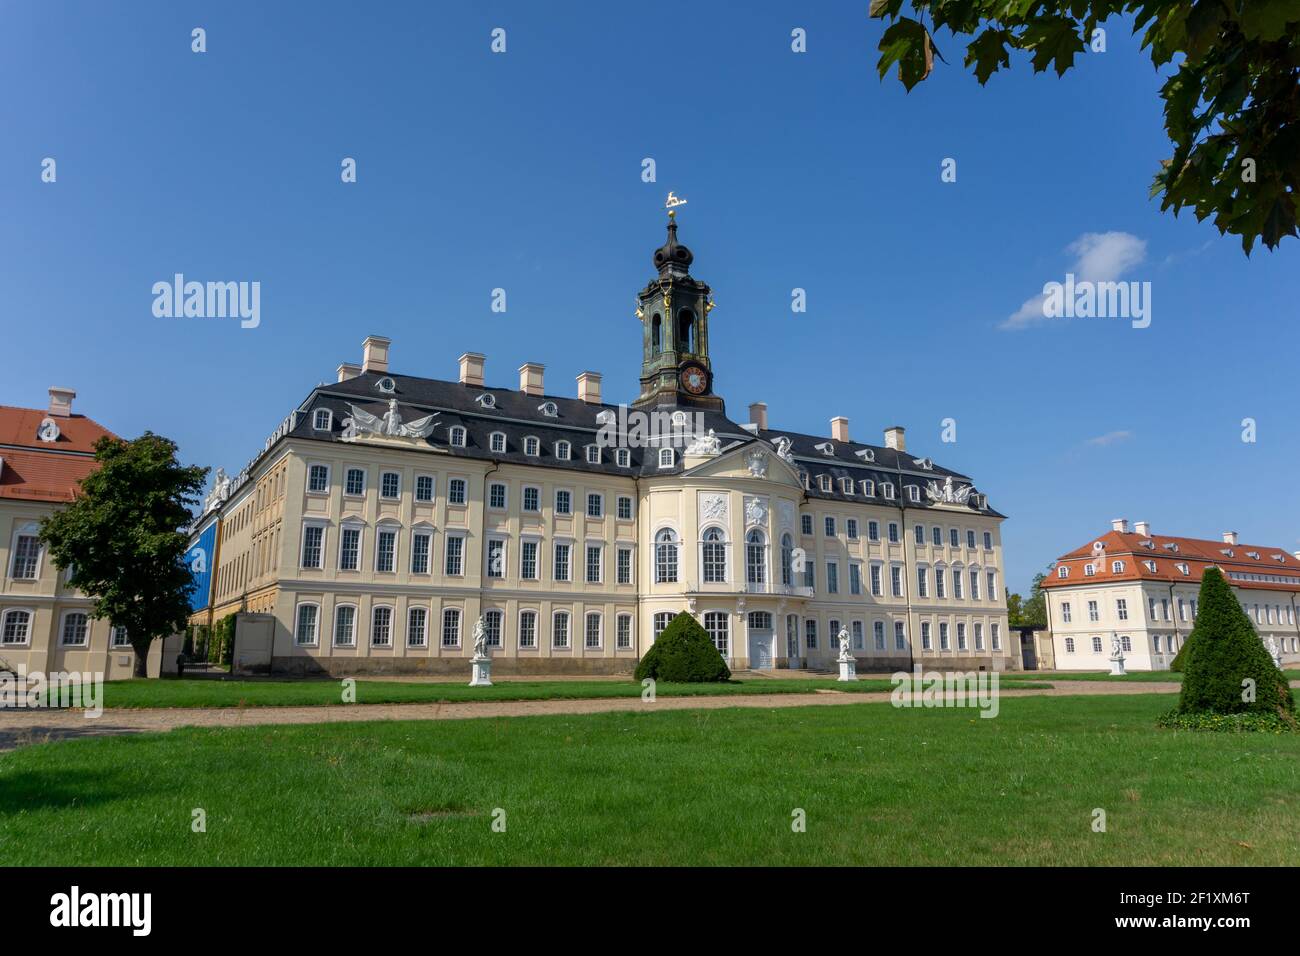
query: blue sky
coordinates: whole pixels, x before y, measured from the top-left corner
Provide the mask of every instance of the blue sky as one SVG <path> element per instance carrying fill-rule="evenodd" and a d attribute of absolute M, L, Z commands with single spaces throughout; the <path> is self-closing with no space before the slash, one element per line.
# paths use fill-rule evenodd
<path fill-rule="evenodd" d="M 831 416 L 848 415 L 854 438 L 879 442 L 885 425 L 905 424 L 910 448 L 971 475 L 1002 512 L 1009 586 L 1025 591 L 1032 573 L 1123 517 L 1149 520 L 1156 532 L 1211 536 L 1233 528 L 1248 542 L 1300 548 L 1300 512 L 1287 489 L 1300 461 L 1294 385 L 1299 362 L 1297 242 L 1245 259 L 1237 242 L 1187 214 L 1176 220 L 1147 198 L 1152 173 L 1170 150 L 1161 125 L 1158 76 L 1122 23 L 1066 78 L 1033 75 L 1024 61 L 981 88 L 960 66 L 962 48 L 940 36 L 945 64 L 911 94 L 874 72 L 881 25 L 866 18 L 867 2 L 586 4 L 72 3 L 6 3 L 0 18 L 0 212 L 1 404 L 39 406 L 53 383 L 78 389 L 77 409 L 130 437 L 148 428 L 176 439 L 186 461 L 238 470 L 283 417 L 373 332 L 393 338 L 393 370 L 450 379 L 461 351 L 486 352 L 489 383 L 512 386 L 522 361 L 544 362 L 550 391 L 570 395 L 583 368 L 603 371 L 607 401 L 633 398 L 640 357 L 632 296 L 653 274 L 650 253 L 662 240 L 666 191 L 687 197 L 680 229 L 717 301 L 709 333 L 717 388 L 740 421 L 750 401 L 767 401 L 773 426 L 828 434 Z M 1152 283 L 1152 325 L 1140 330 L 1121 318 L 1007 322 L 1051 280 L 1061 281 L 1091 250 L 1125 279 Z M 232 320 L 155 318 L 151 286 L 179 271 L 191 279 L 260 281 L 261 326 L 245 330 Z M 957 419 L 957 443 L 940 444 L 940 421 Z M 342 158 L 357 159 L 358 182 L 340 183 Z M 207 30 L 207 53 L 190 52 L 192 28 Z M 507 53 L 490 53 L 490 31 L 505 28 Z M 44 157 L 57 160 L 57 183 L 39 181 Z M 792 29 L 806 29 L 808 53 L 791 52 Z M 507 313 L 489 311 L 495 287 L 507 290 Z M 656 160 L 657 183 L 641 182 L 642 158 Z M 794 287 L 806 289 L 807 313 L 790 311 Z M 943 159 L 957 160 L 957 182 L 940 182 Z M 1240 440 L 1244 417 L 1257 420 L 1257 442 Z"/>

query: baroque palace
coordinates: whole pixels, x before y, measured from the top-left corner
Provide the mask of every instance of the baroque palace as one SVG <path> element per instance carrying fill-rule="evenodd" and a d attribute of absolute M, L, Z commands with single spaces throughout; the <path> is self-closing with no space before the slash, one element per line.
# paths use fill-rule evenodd
<path fill-rule="evenodd" d="M 842 628 L 861 669 L 891 671 L 921 666 L 1000 669 L 1019 667 L 1018 648 L 1007 637 L 999 515 L 968 478 L 906 449 L 903 427 L 886 428 L 881 445 L 852 441 L 847 418 L 831 418 L 829 437 L 769 428 L 765 404 L 751 404 L 747 423 L 733 422 L 714 388 L 709 342 L 711 288 L 690 274 L 693 258 L 670 215 L 667 242 L 653 253 L 656 274 L 638 295 L 643 359 L 639 395 L 626 407 L 602 402 L 600 374 L 579 374 L 575 398 L 548 393 L 542 364 L 521 365 L 517 389 L 487 386 L 483 354 L 463 353 L 456 382 L 392 372 L 388 338 L 366 337 L 361 364 L 340 364 L 336 382 L 314 389 L 235 479 L 219 473 L 192 541 L 200 587 L 192 623 L 209 624 L 235 612 L 259 613 L 270 634 L 267 665 L 274 673 L 468 673 L 474 624 L 481 619 L 497 673 L 628 673 L 669 620 L 683 609 L 695 615 L 733 668 L 833 668 Z"/>

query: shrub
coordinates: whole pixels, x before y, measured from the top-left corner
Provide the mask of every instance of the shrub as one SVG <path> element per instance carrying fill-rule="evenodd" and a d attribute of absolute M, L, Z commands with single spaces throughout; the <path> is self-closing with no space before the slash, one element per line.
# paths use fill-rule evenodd
<path fill-rule="evenodd" d="M 1251 712 L 1230 714 L 1184 713 L 1173 710 L 1161 716 L 1157 721 L 1157 726 L 1169 729 L 1194 731 L 1230 732 L 1241 733 L 1245 732 L 1282 733 L 1296 732 L 1297 728 L 1295 723 L 1276 713 Z"/>
<path fill-rule="evenodd" d="M 1199 610 L 1194 628 L 1185 645 L 1184 675 L 1177 714 L 1221 715 L 1251 713 L 1272 714 L 1293 725 L 1295 721 L 1295 702 L 1285 677 L 1276 666 L 1219 569 L 1207 568 L 1203 575 L 1199 596 Z M 1244 699 L 1243 682 L 1248 679 L 1254 682 L 1254 700 Z"/>
<path fill-rule="evenodd" d="M 1186 666 L 1188 655 L 1188 649 L 1190 645 L 1190 637 L 1184 641 L 1170 665 L 1169 671 L 1182 673 Z"/>
<path fill-rule="evenodd" d="M 637 680 L 652 678 L 658 681 L 688 683 L 728 681 L 731 676 L 729 669 L 707 632 L 690 614 L 683 612 L 677 615 L 657 638 L 638 664 L 635 674 Z"/>

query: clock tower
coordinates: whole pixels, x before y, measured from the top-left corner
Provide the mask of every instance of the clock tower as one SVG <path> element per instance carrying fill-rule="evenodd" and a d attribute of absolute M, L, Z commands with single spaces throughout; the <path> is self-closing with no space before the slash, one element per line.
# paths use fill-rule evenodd
<path fill-rule="evenodd" d="M 674 211 L 670 209 L 666 243 L 655 251 L 653 259 L 658 275 L 638 295 L 637 315 L 643 326 L 643 360 L 640 381 L 640 394 L 632 405 L 639 408 L 660 405 L 675 405 L 724 410 L 723 399 L 714 394 L 708 343 L 708 317 L 713 307 L 710 287 L 688 274 L 694 254 L 678 241 Z"/>

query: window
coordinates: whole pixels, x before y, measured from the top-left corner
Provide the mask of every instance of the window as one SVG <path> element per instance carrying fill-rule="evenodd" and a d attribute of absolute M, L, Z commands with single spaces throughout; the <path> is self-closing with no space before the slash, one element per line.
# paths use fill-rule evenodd
<path fill-rule="evenodd" d="M 623 448 L 618 448 L 615 453 L 617 467 L 626 468 L 630 466 L 630 450 Z"/>
<path fill-rule="evenodd" d="M 632 616 L 629 614 L 619 614 L 617 618 L 616 627 L 616 649 L 630 649 L 632 645 L 631 642 L 631 634 Z"/>
<path fill-rule="evenodd" d="M 959 547 L 959 531 L 955 528 L 949 528 L 949 545 L 954 548 Z"/>
<path fill-rule="evenodd" d="M 117 648 L 122 648 L 131 647 L 128 631 L 125 627 L 117 626 L 111 627 L 110 638 L 110 647 Z"/>
<path fill-rule="evenodd" d="M 428 574 L 430 570 L 430 557 L 432 536 L 429 531 L 417 531 L 413 532 L 412 543 L 411 572 L 415 574 Z"/>
<path fill-rule="evenodd" d="M 903 569 L 901 565 L 891 565 L 891 592 L 892 596 L 899 597 L 903 596 L 902 575 Z"/>
<path fill-rule="evenodd" d="M 880 540 L 879 527 L 879 523 L 874 520 L 868 522 L 868 530 L 867 537 L 870 542 L 875 542 Z"/>
<path fill-rule="evenodd" d="M 586 512 L 587 517 L 592 518 L 603 518 L 603 495 L 596 493 L 590 493 L 587 495 Z"/>
<path fill-rule="evenodd" d="M 824 521 L 824 529 L 826 537 L 836 537 L 836 522 L 834 516 L 825 516 Z"/>
<path fill-rule="evenodd" d="M 1065 648 L 1067 653 L 1071 654 L 1075 653 L 1075 640 L 1071 637 L 1067 637 L 1065 640 Z"/>
<path fill-rule="evenodd" d="M 923 566 L 917 567 L 917 596 L 923 598 L 928 597 L 928 569 Z"/>
<path fill-rule="evenodd" d="M 596 445 L 588 445 L 585 450 L 587 463 L 594 464 L 601 464 L 601 454 L 600 447 Z"/>
<path fill-rule="evenodd" d="M 570 515 L 572 512 L 572 496 L 570 491 L 561 489 L 556 491 L 555 496 L 555 513 L 558 515 Z"/>
<path fill-rule="evenodd" d="M 721 530 L 715 527 L 706 529 L 702 536 L 701 553 L 701 560 L 702 578 L 705 583 L 720 583 L 726 581 L 726 546 L 725 539 Z"/>
<path fill-rule="evenodd" d="M 341 605 L 336 608 L 333 642 L 336 647 L 351 647 L 355 645 L 355 631 L 356 607 L 349 605 Z"/>
<path fill-rule="evenodd" d="M 978 569 L 971 569 L 969 573 L 970 596 L 972 600 L 979 600 L 980 596 L 979 591 L 979 573 Z"/>
<path fill-rule="evenodd" d="M 662 469 L 674 467 L 674 451 L 670 448 L 664 448 L 659 450 L 658 461 L 658 467 Z"/>
<path fill-rule="evenodd" d="M 534 513 L 540 512 L 540 488 L 529 486 L 522 489 L 522 511 Z"/>
<path fill-rule="evenodd" d="M 3 629 L 0 633 L 0 643 L 8 645 L 19 645 L 28 643 L 32 615 L 30 611 L 24 610 L 9 610 L 4 614 L 3 623 Z"/>
<path fill-rule="evenodd" d="M 1158 654 L 1161 653 L 1161 636 L 1157 634 L 1152 637 L 1154 652 Z"/>
<path fill-rule="evenodd" d="M 656 583 L 677 583 L 678 571 L 678 544 L 676 536 L 670 529 L 664 529 L 656 534 L 655 556 L 656 574 Z"/>
<path fill-rule="evenodd" d="M 801 524 L 801 533 L 805 535 L 811 535 L 813 532 L 813 522 L 811 514 L 800 514 Z"/>
<path fill-rule="evenodd" d="M 317 643 L 317 630 L 319 607 L 314 604 L 299 604 L 297 611 L 297 617 L 295 633 L 295 640 L 298 645 L 313 645 Z"/>
<path fill-rule="evenodd" d="M 831 476 L 824 474 L 818 476 L 818 481 L 819 487 L 822 492 L 828 493 L 832 491 L 832 480 Z"/>
<path fill-rule="evenodd" d="M 1069 571 L 1068 567 L 1063 566 L 1058 568 L 1058 578 L 1063 579 L 1068 578 L 1069 575 Z"/>
<path fill-rule="evenodd" d="M 601 630 L 602 620 L 600 612 L 591 612 L 586 615 L 585 622 L 585 634 L 584 645 L 586 649 L 599 649 L 601 645 Z"/>
<path fill-rule="evenodd" d="M 914 526 L 914 538 L 915 544 L 921 545 L 925 545 L 925 531 L 923 525 L 918 524 Z"/>
<path fill-rule="evenodd" d="M 1063 623 L 1071 623 L 1071 604 L 1068 602 L 1064 602 L 1061 606 L 1062 617 Z"/>
<path fill-rule="evenodd" d="M 931 623 L 926 621 L 921 623 L 922 650 L 932 650 L 932 636 Z"/>
<path fill-rule="evenodd" d="M 704 627 L 720 653 L 724 658 L 728 656 L 729 642 L 729 618 L 726 612 L 707 612 L 704 616 Z"/>
<path fill-rule="evenodd" d="M 980 651 L 984 649 L 983 624 L 978 622 L 973 625 L 974 631 L 974 642 L 975 650 Z"/>
<path fill-rule="evenodd" d="M 461 535 L 447 535 L 446 540 L 445 551 L 444 574 L 450 576 L 461 576 L 463 572 L 463 562 L 465 538 Z"/>
<path fill-rule="evenodd" d="M 396 472 L 383 472 L 381 475 L 381 497 L 387 499 L 395 499 L 399 497 L 400 493 L 400 475 Z"/>
<path fill-rule="evenodd" d="M 654 638 L 657 638 L 668 625 L 674 617 L 673 612 L 657 612 L 653 618 L 653 626 Z"/>
<path fill-rule="evenodd" d="M 504 578 L 505 560 L 505 540 L 498 538 L 492 538 L 487 540 L 486 557 L 486 574 L 487 578 L 499 579 Z"/>
<path fill-rule="evenodd" d="M 506 437 L 505 433 L 499 431 L 490 433 L 489 442 L 489 446 L 492 453 L 504 453 L 506 450 Z"/>
<path fill-rule="evenodd" d="M 793 584 L 794 564 L 794 552 L 791 534 L 786 533 L 782 536 L 781 547 L 781 584 L 788 587 Z"/>
<path fill-rule="evenodd" d="M 304 524 L 301 567 L 306 568 L 321 568 L 323 557 L 324 526 L 319 524 Z"/>
<path fill-rule="evenodd" d="M 461 478 L 452 478 L 448 484 L 448 504 L 463 505 L 466 503 L 466 481 Z"/>
<path fill-rule="evenodd" d="M 838 571 L 839 567 L 838 562 L 832 561 L 827 561 L 827 594 L 838 594 Z"/>
<path fill-rule="evenodd" d="M 557 611 L 553 613 L 552 634 L 552 647 L 563 649 L 569 647 L 569 613 L 565 611 Z"/>
<path fill-rule="evenodd" d="M 885 650 L 885 633 L 884 622 L 878 620 L 873 623 L 873 639 L 875 649 L 881 651 Z"/>
<path fill-rule="evenodd" d="M 460 645 L 461 610 L 457 608 L 446 608 L 443 613 L 442 636 L 441 643 L 443 647 L 455 648 Z"/>
<path fill-rule="evenodd" d="M 900 532 L 899 525 L 892 521 L 888 526 L 888 539 L 890 543 L 900 543 Z"/>
<path fill-rule="evenodd" d="M 535 540 L 525 539 L 520 542 L 520 578 L 526 580 L 537 580 L 539 576 L 538 569 L 538 556 L 539 542 Z"/>
<path fill-rule="evenodd" d="M 937 566 L 934 570 L 935 597 L 942 599 L 946 597 L 946 585 L 947 573 L 945 568 Z"/>
<path fill-rule="evenodd" d="M 1112 561 L 1112 573 L 1117 574 L 1123 573 L 1125 565 L 1125 562 L 1121 560 Z"/>
<path fill-rule="evenodd" d="M 1118 620 L 1124 621 L 1128 619 L 1128 611 L 1126 599 L 1116 599 L 1116 611 Z"/>
<path fill-rule="evenodd" d="M 1001 649 L 1000 624 L 995 622 L 991 624 L 991 633 L 992 647 L 995 651 Z"/>
<path fill-rule="evenodd" d="M 571 456 L 571 446 L 570 442 L 563 440 L 555 442 L 554 451 L 556 459 L 564 461 L 570 460 Z"/>
<path fill-rule="evenodd" d="M 882 567 L 878 564 L 872 564 L 870 567 L 870 584 L 871 594 L 875 596 L 882 596 L 883 592 L 882 581 Z"/>
<path fill-rule="evenodd" d="M 535 648 L 537 645 L 536 641 L 537 613 L 531 610 L 520 611 L 519 620 L 518 647 L 523 648 Z"/>
<path fill-rule="evenodd" d="M 308 491 L 314 493 L 324 493 L 328 491 L 329 477 L 329 470 L 328 466 L 321 464 L 314 464 L 309 467 Z"/>
<path fill-rule="evenodd" d="M 1084 573 L 1085 577 L 1090 577 L 1095 575 L 1096 568 L 1094 563 L 1090 562 L 1084 565 Z"/>
<path fill-rule="evenodd" d="M 538 410 L 546 417 L 558 417 L 558 407 L 555 402 L 547 401 L 538 406 Z"/>
<path fill-rule="evenodd" d="M 395 571 L 395 559 L 397 535 L 397 530 L 391 527 L 378 529 L 376 537 L 376 572 L 391 573 Z"/>
<path fill-rule="evenodd" d="M 860 485 L 863 496 L 872 497 L 875 495 L 875 488 L 874 481 L 870 480 L 861 480 Z"/>
<path fill-rule="evenodd" d="M 953 598 L 959 600 L 963 599 L 963 586 L 961 568 L 952 568 Z"/>
<path fill-rule="evenodd" d="M 1099 617 L 1098 602 L 1095 600 L 1090 600 L 1087 602 L 1088 620 L 1091 622 L 1095 622 L 1099 621 Z"/>
<path fill-rule="evenodd" d="M 620 520 L 631 520 L 633 516 L 633 502 L 631 496 L 619 496 L 617 499 L 617 518 Z"/>
<path fill-rule="evenodd" d="M 893 500 L 895 496 L 895 486 L 891 483 L 882 483 L 881 488 L 883 497 L 888 500 Z"/>
<path fill-rule="evenodd" d="M 557 542 L 554 547 L 553 579 L 558 582 L 565 582 L 570 580 L 570 556 L 571 546 L 567 543 Z"/>
<path fill-rule="evenodd" d="M 916 485 L 907 485 L 906 488 L 908 500 L 915 503 L 919 503 L 921 499 L 920 487 Z"/>
<path fill-rule="evenodd" d="M 533 436 L 527 436 L 524 440 L 524 451 L 527 457 L 538 457 L 540 452 L 540 444 L 539 439 Z"/>
<path fill-rule="evenodd" d="M 991 570 L 986 572 L 986 582 L 987 598 L 990 600 L 997 600 L 998 596 L 996 584 L 996 571 Z"/>
<path fill-rule="evenodd" d="M 502 632 L 503 614 L 501 610 L 492 609 L 483 613 L 485 647 L 502 648 Z"/>
<path fill-rule="evenodd" d="M 332 414 L 330 410 L 326 409 L 318 409 L 314 411 L 313 420 L 313 429 L 320 431 L 326 431 L 331 429 L 332 423 Z"/>
<path fill-rule="evenodd" d="M 966 623 L 962 622 L 958 622 L 956 626 L 958 646 L 958 650 L 967 650 L 967 645 Z"/>
<path fill-rule="evenodd" d="M 503 483 L 492 483 L 489 487 L 489 508 L 500 510 L 507 508 L 507 486 Z"/>
<path fill-rule="evenodd" d="M 852 648 L 855 650 L 861 650 L 865 649 L 863 625 L 862 621 L 854 620 L 851 625 L 852 637 Z"/>
<path fill-rule="evenodd" d="M 907 646 L 904 622 L 900 621 L 894 621 L 894 628 L 895 650 L 905 650 Z"/>
<path fill-rule="evenodd" d="M 449 445 L 457 447 L 464 447 L 466 444 L 467 433 L 465 428 L 461 426 L 454 426 L 449 429 Z"/>
<path fill-rule="evenodd" d="M 427 647 L 427 609 L 423 607 L 411 607 L 408 612 L 407 646 L 412 647 Z"/>
<path fill-rule="evenodd" d="M 392 630 L 393 608 L 385 606 L 376 606 L 372 611 L 372 622 L 371 645 L 375 647 L 392 647 Z"/>
<path fill-rule="evenodd" d="M 940 650 L 950 650 L 950 641 L 949 624 L 946 622 L 940 622 L 939 627 Z"/>
<path fill-rule="evenodd" d="M 625 547 L 619 547 L 617 550 L 616 561 L 616 580 L 618 584 L 631 584 L 631 575 L 632 549 Z"/>
<path fill-rule="evenodd" d="M 992 535 L 988 530 L 983 533 L 983 546 L 985 550 L 993 550 Z"/>
<path fill-rule="evenodd" d="M 851 518 L 846 520 L 846 535 L 849 540 L 858 540 L 858 520 Z"/>
<path fill-rule="evenodd" d="M 586 548 L 586 583 L 601 583 L 603 567 L 603 546 L 599 544 L 588 544 Z"/>
<path fill-rule="evenodd" d="M 86 614 L 81 612 L 69 612 L 64 617 L 61 640 L 62 646 L 86 646 L 88 642 L 88 618 Z"/>
<path fill-rule="evenodd" d="M 434 498 L 434 480 L 432 476 L 428 475 L 420 475 L 416 476 L 415 497 L 416 502 L 432 502 Z"/>
<path fill-rule="evenodd" d="M 1102 639 L 1098 635 L 1091 638 L 1092 651 L 1095 653 L 1102 653 Z"/>
<path fill-rule="evenodd" d="M 366 474 L 364 469 L 356 468 L 349 468 L 346 473 L 345 490 L 345 494 L 349 496 L 360 496 L 364 494 L 365 490 L 365 483 Z"/>
<path fill-rule="evenodd" d="M 943 542 L 942 537 L 942 529 L 935 525 L 932 529 L 932 545 L 937 547 L 942 545 Z"/>
<path fill-rule="evenodd" d="M 35 580 L 38 575 L 40 548 L 39 538 L 35 535 L 19 534 L 16 538 L 11 568 L 11 578 L 18 580 Z"/>
<path fill-rule="evenodd" d="M 815 619 L 810 618 L 805 620 L 805 641 L 807 649 L 813 650 L 817 649 L 818 644 L 817 627 L 817 623 Z"/>
<path fill-rule="evenodd" d="M 976 547 L 976 531 L 968 529 L 966 533 L 967 545 L 968 548 L 973 549 Z"/>
<path fill-rule="evenodd" d="M 849 567 L 850 581 L 850 593 L 853 595 L 861 595 L 862 591 L 862 582 L 861 565 L 857 563 L 850 563 Z"/>

